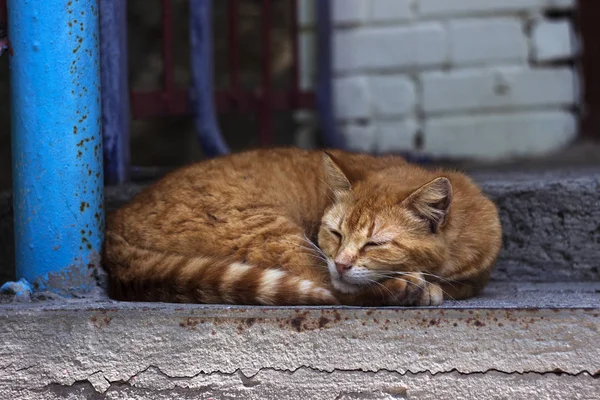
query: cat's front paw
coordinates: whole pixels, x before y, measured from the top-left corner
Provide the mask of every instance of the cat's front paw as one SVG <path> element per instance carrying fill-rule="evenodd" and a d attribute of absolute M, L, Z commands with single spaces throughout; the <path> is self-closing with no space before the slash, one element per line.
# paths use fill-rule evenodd
<path fill-rule="evenodd" d="M 435 306 L 443 304 L 443 292 L 440 286 L 426 281 L 421 274 L 415 273 L 402 275 L 401 277 L 389 279 L 382 283 L 388 289 L 387 298 L 390 306 Z"/>

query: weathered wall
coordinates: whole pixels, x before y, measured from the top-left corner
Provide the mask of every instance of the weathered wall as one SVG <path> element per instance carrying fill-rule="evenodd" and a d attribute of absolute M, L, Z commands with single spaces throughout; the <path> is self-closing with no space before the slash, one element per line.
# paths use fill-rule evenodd
<path fill-rule="evenodd" d="M 429 155 L 454 158 L 467 157 L 490 160 L 545 154 L 568 144 L 577 134 L 577 120 L 573 110 L 579 103 L 578 75 L 572 63 L 577 53 L 577 43 L 572 23 L 573 0 L 334 0 L 335 37 L 334 44 L 335 81 L 337 118 L 352 147 L 363 150 L 390 151 L 418 149 Z M 304 56 L 309 59 L 314 55 L 311 25 L 314 19 L 309 1 L 305 0 L 301 8 L 306 31 L 303 37 Z M 309 69 L 304 75 L 308 86 L 313 75 Z"/>

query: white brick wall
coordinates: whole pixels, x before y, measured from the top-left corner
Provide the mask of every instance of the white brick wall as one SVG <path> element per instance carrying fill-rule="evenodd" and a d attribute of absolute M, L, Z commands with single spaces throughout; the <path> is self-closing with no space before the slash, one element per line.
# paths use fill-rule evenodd
<path fill-rule="evenodd" d="M 364 22 L 366 22 L 368 14 L 368 3 L 363 0 L 333 0 L 333 19 L 334 23 L 343 24 L 354 24 Z"/>
<path fill-rule="evenodd" d="M 369 78 L 369 88 L 372 98 L 371 102 L 372 106 L 372 114 L 375 118 L 380 117 L 402 117 L 414 114 L 415 107 L 417 102 L 415 85 L 413 81 L 404 75 L 382 75 Z"/>
<path fill-rule="evenodd" d="M 539 155 L 559 149 L 573 139 L 578 128 L 574 111 L 579 104 L 578 75 L 571 62 L 577 57 L 578 45 L 572 21 L 568 16 L 550 19 L 545 16 L 549 10 L 572 10 L 576 2 L 572 0 L 333 0 L 334 32 L 335 108 L 340 130 L 345 134 L 350 148 L 377 152 L 418 151 L 438 157 L 461 157 L 489 159 L 504 159 L 516 156 Z M 311 0 L 300 0 L 301 23 L 305 30 L 301 40 L 303 88 L 311 87 L 314 81 L 314 37 L 311 33 L 314 25 L 314 12 Z"/>
<path fill-rule="evenodd" d="M 505 13 L 513 13 L 534 10 L 540 7 L 544 1 L 538 0 L 418 0 L 420 15 L 427 17 L 442 17 L 460 15 L 477 15 Z"/>
<path fill-rule="evenodd" d="M 450 53 L 450 61 L 453 66 L 459 66 L 479 64 L 493 65 L 500 62 L 507 62 L 522 63 L 527 59 L 528 53 L 527 40 L 521 20 L 514 18 L 487 18 L 460 20 L 453 20 L 449 22 L 448 30 Z"/>
<path fill-rule="evenodd" d="M 423 92 L 422 101 L 422 107 L 426 115 L 433 115 L 444 112 L 449 113 L 489 110 L 511 110 L 516 112 L 527 107 L 567 107 L 575 103 L 575 82 L 574 71 L 568 67 L 552 68 L 538 68 L 534 69 L 524 66 L 460 70 L 448 72 L 436 72 L 424 73 L 421 78 Z"/>
<path fill-rule="evenodd" d="M 340 78 L 335 80 L 334 85 L 335 108 L 336 116 L 339 120 L 356 119 L 364 119 L 370 117 L 370 95 L 367 84 L 367 78 L 352 76 Z"/>
<path fill-rule="evenodd" d="M 370 0 L 370 20 L 374 23 L 386 23 L 404 21 L 410 20 L 414 15 L 413 5 L 415 1 L 411 0 Z"/>
<path fill-rule="evenodd" d="M 445 31 L 441 24 L 435 23 L 425 23 L 413 26 L 389 27 L 368 27 L 337 31 L 334 35 L 334 69 L 338 72 L 354 72 L 362 70 L 405 69 L 438 65 L 446 61 L 446 48 Z"/>
<path fill-rule="evenodd" d="M 571 113 L 564 111 L 536 111 L 538 112 L 468 116 L 466 115 L 438 118 L 427 120 L 424 128 L 427 133 L 425 137 L 424 150 L 427 154 L 446 157 L 469 157 L 492 160 L 516 156 L 532 156 L 544 154 L 566 144 L 574 138 L 576 126 L 575 117 Z"/>
<path fill-rule="evenodd" d="M 537 22 L 533 27 L 532 38 L 532 50 L 535 61 L 540 62 L 544 62 L 562 60 L 570 60 L 574 55 L 575 50 L 574 45 L 574 37 L 570 21 L 565 21 L 551 22 L 542 20 Z"/>

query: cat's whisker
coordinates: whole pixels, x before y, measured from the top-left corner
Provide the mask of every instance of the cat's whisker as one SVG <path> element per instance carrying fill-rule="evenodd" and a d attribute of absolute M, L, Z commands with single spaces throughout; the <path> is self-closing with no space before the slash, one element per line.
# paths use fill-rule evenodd
<path fill-rule="evenodd" d="M 305 235 L 304 236 L 304 240 L 309 244 L 320 254 L 324 256 L 326 256 L 322 249 L 320 248 Z"/>
<path fill-rule="evenodd" d="M 388 271 L 389 274 L 382 273 L 378 271 L 377 274 L 382 277 L 384 277 L 390 279 L 396 279 L 401 280 L 405 282 L 409 282 L 407 280 L 400 278 L 396 277 L 399 275 L 404 276 L 409 275 L 411 274 L 406 272 L 392 271 Z M 444 294 L 448 296 L 449 298 L 453 299 L 453 297 L 440 286 L 440 288 Z M 441 280 L 443 281 L 444 279 L 433 274 L 423 273 L 420 274 L 427 275 L 431 275 L 435 276 Z M 444 282 L 452 286 L 454 286 L 453 285 L 449 280 L 448 282 Z"/>
<path fill-rule="evenodd" d="M 313 254 L 308 253 L 306 255 L 319 260 L 325 263 L 329 262 L 328 261 L 327 259 L 321 256 Z"/>
<path fill-rule="evenodd" d="M 395 296 L 391 290 L 381 283 L 375 280 L 367 279 L 368 281 L 373 283 L 374 284 L 380 289 L 380 292 L 382 295 L 383 298 L 383 291 L 381 291 L 380 287 L 382 287 L 388 292 L 390 296 L 395 297 Z"/>
<path fill-rule="evenodd" d="M 327 269 L 327 266 L 323 264 L 318 263 L 310 264 L 305 263 L 301 264 L 297 263 L 292 264 L 295 266 L 302 267 L 310 267 L 308 268 L 317 267 Z"/>
<path fill-rule="evenodd" d="M 373 291 L 376 288 L 379 292 L 380 295 L 382 299 L 385 299 L 384 293 L 379 286 L 375 285 L 380 283 L 367 279 L 367 282 L 363 284 L 368 288 L 368 289 Z"/>
<path fill-rule="evenodd" d="M 315 250 L 311 248 L 304 246 L 300 244 L 289 241 L 282 241 L 282 243 L 284 243 L 298 247 L 299 247 L 308 251 L 309 253 L 308 255 L 318 258 L 324 261 L 327 261 L 327 259 L 319 253 L 315 254 Z"/>
<path fill-rule="evenodd" d="M 454 284 L 463 286 L 467 286 L 466 284 L 459 281 L 447 279 L 435 274 L 424 272 L 418 272 L 419 274 L 432 277 L 442 282 L 454 287 Z M 411 274 L 410 272 L 392 271 L 378 271 L 378 273 L 383 273 L 387 277 L 392 277 L 398 275 L 407 275 Z"/>
<path fill-rule="evenodd" d="M 319 260 L 326 264 L 324 267 L 327 267 L 328 260 L 326 256 L 321 249 L 317 246 L 305 236 L 303 239 L 310 244 L 312 248 L 307 247 L 297 243 L 290 241 L 283 241 L 282 243 L 290 244 L 291 245 L 302 248 L 308 251 L 307 255 L 311 257 Z"/>
<path fill-rule="evenodd" d="M 454 284 L 466 285 L 463 283 L 455 280 L 451 280 L 435 274 L 425 272 L 421 272 L 419 273 L 425 276 L 429 276 L 436 279 L 448 284 Z"/>
<path fill-rule="evenodd" d="M 391 279 L 402 281 L 406 283 L 408 283 L 413 284 L 413 285 L 418 287 L 418 285 L 413 282 L 411 282 L 408 280 L 401 278 L 391 276 L 391 277 L 388 278 Z M 440 286 L 438 284 L 438 286 L 445 296 L 447 296 L 451 299 L 455 299 L 453 297 Z"/>

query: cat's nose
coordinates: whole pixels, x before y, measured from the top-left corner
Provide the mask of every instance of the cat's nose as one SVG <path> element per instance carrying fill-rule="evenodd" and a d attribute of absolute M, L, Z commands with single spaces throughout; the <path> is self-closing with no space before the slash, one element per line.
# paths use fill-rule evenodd
<path fill-rule="evenodd" d="M 335 263 L 336 269 L 340 275 L 342 275 L 349 271 L 352 267 L 352 265 L 351 264 L 339 263 L 337 262 Z"/>

